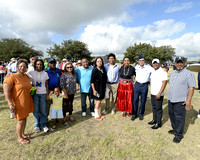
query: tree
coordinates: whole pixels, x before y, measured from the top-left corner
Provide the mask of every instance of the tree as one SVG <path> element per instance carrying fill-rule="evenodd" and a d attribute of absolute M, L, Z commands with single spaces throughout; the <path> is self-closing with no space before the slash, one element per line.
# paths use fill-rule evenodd
<path fill-rule="evenodd" d="M 76 60 L 84 58 L 87 58 L 89 61 L 91 58 L 91 53 L 88 49 L 87 44 L 86 44 L 83 42 L 75 40 L 65 40 L 67 41 L 63 41 L 60 45 L 54 44 L 54 46 L 47 49 L 47 53 L 52 57 L 56 57 L 60 59 L 62 59 L 66 57 L 70 57 L 73 59 L 71 60 Z"/>
<path fill-rule="evenodd" d="M 126 56 L 130 57 L 132 63 L 133 62 L 137 60 L 139 55 L 141 54 L 141 55 L 145 56 L 145 60 L 150 62 L 155 58 L 157 58 L 162 62 L 160 63 L 168 61 L 173 61 L 173 57 L 175 56 L 175 49 L 170 46 L 168 46 L 154 47 L 149 44 L 143 43 L 136 44 L 136 42 L 133 46 L 129 46 L 124 54 Z"/>
<path fill-rule="evenodd" d="M 0 40 L 0 60 L 4 61 L 8 61 L 13 57 L 19 57 L 25 59 L 29 59 L 31 55 L 38 56 L 43 56 L 43 55 L 42 51 L 38 51 L 33 49 L 34 48 L 21 39 L 13 39 L 5 38 Z"/>

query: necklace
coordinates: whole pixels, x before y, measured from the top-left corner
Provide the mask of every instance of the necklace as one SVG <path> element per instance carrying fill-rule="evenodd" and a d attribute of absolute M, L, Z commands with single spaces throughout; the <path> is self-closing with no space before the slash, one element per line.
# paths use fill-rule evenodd
<path fill-rule="evenodd" d="M 124 76 L 127 76 L 128 75 L 130 70 L 130 66 L 128 66 L 127 73 L 125 73 L 125 67 L 126 69 L 125 65 L 124 68 L 123 72 Z"/>

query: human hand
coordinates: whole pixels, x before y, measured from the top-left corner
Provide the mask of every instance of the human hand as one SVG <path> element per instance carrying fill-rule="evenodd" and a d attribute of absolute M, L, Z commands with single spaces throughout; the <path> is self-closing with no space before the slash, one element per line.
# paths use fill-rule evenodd
<path fill-rule="evenodd" d="M 93 92 L 94 97 L 95 96 L 97 96 L 97 91 L 95 89 Z"/>
<path fill-rule="evenodd" d="M 185 105 L 185 109 L 188 110 L 192 109 L 191 101 L 186 100 L 182 105 Z"/>
<path fill-rule="evenodd" d="M 12 112 L 15 112 L 15 106 L 12 104 L 11 104 L 9 109 L 11 113 Z"/>
<path fill-rule="evenodd" d="M 160 99 L 161 95 L 161 94 L 158 93 L 156 96 L 156 99 Z"/>

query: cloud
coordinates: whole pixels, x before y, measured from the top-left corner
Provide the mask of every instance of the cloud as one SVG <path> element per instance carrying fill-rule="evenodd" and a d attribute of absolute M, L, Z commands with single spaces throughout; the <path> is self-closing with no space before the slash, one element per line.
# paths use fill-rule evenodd
<path fill-rule="evenodd" d="M 193 7 L 193 3 L 192 2 L 188 2 L 186 3 L 175 3 L 171 6 L 165 10 L 165 13 L 171 13 L 180 11 L 187 10 Z"/>
<path fill-rule="evenodd" d="M 168 20 L 156 21 L 151 25 L 135 27 L 125 27 L 116 23 L 111 24 L 107 24 L 105 19 L 102 25 L 100 22 L 99 24 L 95 23 L 87 26 L 84 31 L 80 36 L 80 40 L 88 44 L 89 49 L 95 54 L 93 55 L 104 55 L 110 52 L 112 52 L 116 53 L 118 58 L 121 59 L 123 58 L 123 53 L 125 52 L 126 48 L 135 43 L 138 43 L 142 41 L 152 41 L 158 39 L 163 39 L 171 36 L 182 31 L 185 27 L 185 24 L 181 22 L 175 22 L 174 20 L 170 19 Z"/>

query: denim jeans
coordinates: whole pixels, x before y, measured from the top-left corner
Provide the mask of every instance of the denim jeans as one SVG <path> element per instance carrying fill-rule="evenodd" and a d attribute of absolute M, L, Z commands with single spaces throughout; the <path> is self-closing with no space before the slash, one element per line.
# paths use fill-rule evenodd
<path fill-rule="evenodd" d="M 81 93 L 81 102 L 82 112 L 86 112 L 87 108 L 86 101 L 87 96 L 88 96 L 90 104 L 90 112 L 94 112 L 94 99 L 92 99 L 90 93 Z"/>
<path fill-rule="evenodd" d="M 47 118 L 46 102 L 46 94 L 36 94 L 32 96 L 34 97 L 33 98 L 34 112 L 33 113 L 35 122 L 34 127 L 39 127 L 43 129 L 45 126 L 46 128 Z"/>

